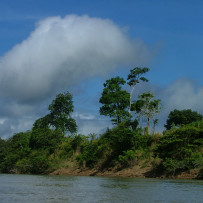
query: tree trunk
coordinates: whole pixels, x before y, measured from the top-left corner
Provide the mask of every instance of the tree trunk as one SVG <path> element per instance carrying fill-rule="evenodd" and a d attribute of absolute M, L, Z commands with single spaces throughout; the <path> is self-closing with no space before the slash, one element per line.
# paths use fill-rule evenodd
<path fill-rule="evenodd" d="M 147 133 L 149 136 L 150 130 L 150 118 L 148 116 L 147 120 L 148 120 L 147 129 Z"/>
<path fill-rule="evenodd" d="M 132 101 L 131 103 L 132 95 L 135 87 L 134 85 L 130 93 L 129 107 L 129 114 L 131 114 L 131 109 Z"/>

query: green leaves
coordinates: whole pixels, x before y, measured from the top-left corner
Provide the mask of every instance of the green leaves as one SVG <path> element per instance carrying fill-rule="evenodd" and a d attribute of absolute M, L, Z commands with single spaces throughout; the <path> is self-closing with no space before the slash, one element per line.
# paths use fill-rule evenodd
<path fill-rule="evenodd" d="M 182 110 L 176 110 L 176 109 L 173 111 L 171 111 L 168 117 L 165 127 L 167 130 L 171 129 L 173 125 L 176 126 L 180 125 L 184 125 L 197 121 L 201 120 L 203 117 L 203 116 L 194 111 L 190 110 L 192 109 Z"/>
<path fill-rule="evenodd" d="M 76 132 L 77 128 L 76 122 L 75 121 L 71 116 L 70 114 L 73 112 L 73 108 L 72 95 L 68 92 L 66 93 L 57 95 L 55 100 L 53 100 L 48 109 L 50 110 L 49 119 L 50 117 L 50 125 L 54 126 L 57 130 L 60 130 L 65 133 L 66 132 L 68 131 L 72 133 Z"/>
<path fill-rule="evenodd" d="M 71 117 L 71 113 L 73 112 L 73 106 L 72 95 L 68 92 L 63 94 L 58 94 L 56 97 L 49 106 L 49 108 L 48 108 L 50 112 L 49 114 L 35 121 L 35 122 L 33 125 L 33 129 L 37 129 L 48 128 L 48 130 L 50 126 L 55 127 L 56 130 L 61 131 L 64 135 L 66 131 L 67 132 L 74 133 L 77 131 L 77 125 L 75 120 Z"/>
<path fill-rule="evenodd" d="M 154 99 L 153 100 L 154 96 L 151 92 L 147 92 L 138 96 L 139 100 L 138 100 L 133 104 L 133 108 L 140 116 L 145 117 L 147 118 L 148 124 L 148 135 L 149 133 L 150 123 L 150 119 L 154 117 L 155 115 L 159 113 L 161 108 L 160 107 L 160 99 Z"/>
<path fill-rule="evenodd" d="M 102 95 L 100 99 L 100 103 L 104 104 L 103 105 L 100 109 L 100 114 L 103 115 L 113 118 L 112 120 L 113 124 L 118 124 L 125 120 L 129 120 L 132 116 L 130 111 L 133 110 L 134 106 L 131 101 L 133 92 L 136 85 L 138 83 L 141 81 L 146 82 L 149 80 L 142 76 L 144 74 L 148 72 L 150 68 L 143 67 L 145 68 L 137 67 L 133 68 L 135 69 L 130 70 L 130 74 L 128 76 L 127 80 L 128 80 L 127 84 L 133 88 L 129 94 L 126 90 L 122 90 L 122 86 L 127 82 L 122 78 L 118 77 L 112 78 L 105 83 Z"/>
<path fill-rule="evenodd" d="M 138 82 L 139 84 L 140 80 L 144 82 L 149 82 L 147 81 L 149 80 L 144 77 L 140 77 L 144 74 L 147 73 L 150 69 L 146 67 L 143 68 L 139 67 L 135 67 L 134 69 L 130 70 L 130 74 L 129 74 L 127 79 L 128 81 L 128 85 L 133 86 L 135 86 Z"/>
<path fill-rule="evenodd" d="M 110 78 L 112 79 L 106 81 L 106 84 L 105 82 L 104 87 L 101 98 L 100 99 L 100 103 L 104 105 L 100 108 L 100 114 L 103 115 L 113 118 L 112 120 L 113 124 L 117 124 L 128 118 L 129 118 L 129 114 L 127 110 L 127 109 L 129 102 L 129 94 L 127 91 L 123 90 L 122 91 L 122 87 L 125 83 L 125 81 L 124 79 L 119 77 L 114 77 L 116 78 Z"/>
<path fill-rule="evenodd" d="M 132 89 L 130 93 L 129 104 L 129 113 L 131 113 L 132 107 L 132 97 L 135 86 L 141 81 L 145 82 L 149 82 L 147 81 L 149 80 L 144 77 L 141 76 L 149 71 L 149 68 L 143 67 L 145 68 L 138 67 L 133 68 L 135 69 L 130 70 L 130 74 L 129 74 L 127 79 L 128 81 L 127 85 L 132 86 Z"/>
<path fill-rule="evenodd" d="M 164 136 L 160 138 L 160 139 L 157 146 L 155 151 L 155 155 L 157 155 L 164 160 L 162 164 L 167 172 L 175 174 L 177 171 L 186 170 L 201 166 L 202 167 L 203 160 L 202 156 L 203 138 L 203 129 L 199 127 L 196 127 L 192 125 L 187 125 L 176 129 L 172 129 L 166 132 Z"/>

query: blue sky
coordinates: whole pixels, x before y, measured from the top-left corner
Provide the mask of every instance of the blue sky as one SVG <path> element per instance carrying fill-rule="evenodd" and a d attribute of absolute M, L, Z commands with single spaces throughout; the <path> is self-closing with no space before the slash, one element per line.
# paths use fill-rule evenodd
<path fill-rule="evenodd" d="M 136 66 L 147 66 L 152 70 L 146 75 L 150 81 L 149 85 L 138 86 L 137 93 L 148 89 L 152 90 L 162 100 L 163 110 L 159 117 L 160 123 L 158 129 L 162 130 L 168 113 L 175 108 L 181 109 L 190 108 L 203 114 L 203 106 L 200 102 L 203 98 L 203 82 L 202 78 L 203 72 L 203 54 L 202 50 L 203 44 L 203 17 L 202 13 L 203 7 L 203 2 L 196 0 L 146 1 L 128 0 L 124 1 L 102 0 L 98 1 L 40 0 L 0 0 L 0 66 L 1 72 L 0 83 L 0 136 L 6 138 L 17 132 L 31 129 L 34 120 L 46 114 L 47 107 L 56 94 L 68 90 L 74 95 L 75 111 L 73 116 L 78 120 L 79 132 L 87 134 L 91 132 L 101 133 L 109 124 L 108 118 L 99 116 L 99 99 L 105 80 L 117 75 L 126 78 L 130 69 Z"/>

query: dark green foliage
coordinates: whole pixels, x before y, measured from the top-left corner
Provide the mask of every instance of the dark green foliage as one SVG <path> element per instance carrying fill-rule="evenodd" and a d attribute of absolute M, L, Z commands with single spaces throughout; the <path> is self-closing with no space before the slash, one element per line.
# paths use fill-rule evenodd
<path fill-rule="evenodd" d="M 16 167 L 14 167 L 17 161 L 20 160 L 20 156 L 18 154 L 12 153 L 7 153 L 3 160 L 1 160 L 0 167 L 0 171 L 4 173 L 13 173 L 15 172 L 14 168 Z"/>
<path fill-rule="evenodd" d="M 130 149 L 133 147 L 133 143 L 132 141 L 133 137 L 131 129 L 125 126 L 125 122 L 121 123 L 116 127 L 111 130 L 107 130 L 102 136 L 101 139 L 107 141 L 110 146 L 110 147 L 113 151 L 115 156 L 117 157 L 118 155 L 122 154 L 122 152 Z"/>
<path fill-rule="evenodd" d="M 135 86 L 139 83 L 141 82 L 139 81 L 145 82 L 149 82 L 147 81 L 149 80 L 144 77 L 141 76 L 146 73 L 150 70 L 150 69 L 146 67 L 142 68 L 143 67 L 135 67 L 135 68 L 130 70 L 130 74 L 129 74 L 127 79 L 128 81 L 127 85 L 128 84 L 131 88 L 132 86 L 132 89 L 130 93 L 129 102 L 129 113 L 130 113 L 132 109 L 131 110 L 132 104 L 132 97 Z"/>
<path fill-rule="evenodd" d="M 0 163 L 2 159 L 3 161 L 4 156 L 5 158 L 6 148 L 6 141 L 0 138 Z"/>
<path fill-rule="evenodd" d="M 45 173 L 49 166 L 49 157 L 53 154 L 55 158 L 56 153 L 64 138 L 65 133 L 68 132 L 72 133 L 76 132 L 77 126 L 75 121 L 70 115 L 73 111 L 72 95 L 68 92 L 66 93 L 57 95 L 55 101 L 54 99 L 49 107 L 50 114 L 36 120 L 34 124 L 31 132 L 21 133 L 16 134 L 8 140 L 6 142 L 0 139 L 0 171 L 7 173 L 35 173 L 33 174 Z"/>
<path fill-rule="evenodd" d="M 49 106 L 49 108 L 50 114 L 47 115 L 35 121 L 33 125 L 30 142 L 30 147 L 33 149 L 45 149 L 50 153 L 54 153 L 58 146 L 61 142 L 63 137 L 64 137 L 65 132 L 69 132 L 72 133 L 76 132 L 77 126 L 75 120 L 69 115 L 73 112 L 73 108 L 72 95 L 68 92 L 63 94 L 58 94 L 56 97 Z M 51 126 L 55 127 L 55 129 L 50 129 L 50 125 Z"/>
<path fill-rule="evenodd" d="M 18 159 L 20 159 L 28 155 L 30 151 L 29 143 L 30 137 L 30 132 L 22 133 L 22 132 L 14 135 L 14 136 L 7 140 L 6 145 L 6 153 L 10 154 L 11 157 L 18 157 Z"/>
<path fill-rule="evenodd" d="M 53 153 L 56 150 L 58 146 L 61 142 L 63 137 L 63 133 L 60 132 L 62 131 L 52 130 L 48 128 L 34 128 L 31 133 L 30 141 L 30 145 L 31 149 L 46 149 L 49 153 Z"/>
<path fill-rule="evenodd" d="M 138 96 L 139 100 L 136 101 L 133 106 L 133 110 L 134 110 L 138 113 L 140 117 L 145 117 L 147 120 L 147 125 L 148 133 L 149 135 L 150 129 L 150 119 L 154 117 L 154 116 L 160 112 L 160 99 L 154 99 L 154 95 L 150 92 L 146 92 Z"/>
<path fill-rule="evenodd" d="M 89 143 L 85 145 L 82 149 L 81 154 L 76 157 L 77 161 L 78 161 L 81 163 L 79 164 L 87 167 L 91 167 L 91 168 L 95 166 L 95 165 L 98 161 L 100 157 L 101 151 L 98 147 L 98 142 L 93 142 L 95 143 Z"/>
<path fill-rule="evenodd" d="M 176 109 L 173 111 L 171 111 L 168 117 L 165 127 L 168 131 L 170 129 L 174 126 L 173 125 L 175 126 L 184 125 L 203 119 L 203 117 L 202 115 L 197 113 L 197 112 L 190 110 L 192 109 L 182 110 L 176 110 Z"/>
<path fill-rule="evenodd" d="M 100 103 L 104 105 L 100 108 L 100 114 L 103 115 L 111 117 L 109 118 L 113 118 L 112 120 L 113 124 L 118 124 L 122 122 L 124 120 L 129 118 L 130 116 L 128 110 L 127 112 L 127 108 L 129 104 L 129 100 L 130 96 L 128 92 L 124 90 L 122 90 L 122 86 L 126 83 L 124 79 L 119 77 L 114 77 L 116 78 L 111 78 L 109 81 L 108 79 L 104 85 L 104 87 L 101 98 L 100 99 Z"/>
<path fill-rule="evenodd" d="M 0 138 L 0 153 L 1 153 L 5 146 L 6 142 L 6 141 Z"/>
<path fill-rule="evenodd" d="M 29 148 L 30 132 L 26 132 L 26 133 L 21 132 L 16 134 L 12 137 L 6 142 L 8 147 L 9 151 L 16 151 L 14 150 L 21 151 L 25 151 Z"/>
<path fill-rule="evenodd" d="M 166 132 L 166 133 L 159 141 L 157 147 L 155 151 L 158 156 L 163 159 L 163 163 L 162 163 L 166 171 L 174 174 L 182 170 L 186 170 L 201 166 L 203 167 L 202 162 L 203 158 L 202 157 L 202 153 L 203 152 L 199 153 L 203 147 L 203 128 L 198 128 L 194 126 L 196 125 L 186 125 L 186 126 L 171 130 Z"/>
<path fill-rule="evenodd" d="M 118 159 L 119 155 L 123 155 L 130 150 L 136 151 L 137 150 L 143 150 L 150 147 L 152 142 L 152 141 L 151 137 L 147 136 L 141 135 L 138 130 L 133 130 L 131 129 L 133 128 L 129 127 L 128 122 L 122 122 L 116 127 L 111 130 L 107 130 L 101 137 L 100 140 L 107 143 L 110 150 L 111 148 L 112 152 L 112 158 L 114 159 Z"/>
<path fill-rule="evenodd" d="M 23 158 L 28 156 L 30 152 L 29 143 L 30 136 L 30 132 L 25 132 L 27 133 L 20 133 L 16 134 L 8 140 L 6 141 L 5 145 L 3 158 L 0 163 L 0 171 L 7 173 L 15 172 L 15 166 L 16 162 Z"/>
<path fill-rule="evenodd" d="M 50 115 L 47 115 L 43 117 L 36 120 L 33 125 L 33 130 L 38 129 L 42 129 L 40 128 L 44 129 L 48 129 L 51 121 L 50 122 L 50 118 L 51 120 Z"/>
<path fill-rule="evenodd" d="M 113 128 L 108 130 L 103 134 L 99 136 L 92 134 L 88 136 L 74 134 L 77 129 L 76 122 L 71 116 L 73 109 L 72 95 L 68 92 L 64 94 L 58 94 L 49 106 L 49 114 L 35 121 L 31 132 L 18 133 L 6 141 L 0 139 L 0 172 L 11 173 L 44 174 L 62 167 L 66 168 L 70 165 L 76 167 L 94 167 L 101 170 L 111 167 L 117 169 L 144 163 L 145 167 L 149 162 L 156 167 L 169 174 L 175 174 L 182 171 L 199 168 L 199 173 L 198 177 L 202 178 L 203 158 L 203 123 L 202 116 L 190 110 L 185 110 L 181 111 L 175 110 L 171 112 L 167 121 L 167 129 L 169 129 L 174 125 L 186 125 L 179 128 L 175 128 L 166 131 L 163 136 L 150 135 L 141 128 L 137 128 L 139 124 L 137 119 L 133 120 L 130 111 L 133 110 L 143 116 L 147 117 L 149 130 L 149 121 L 160 110 L 159 106 L 160 100 L 154 100 L 154 95 L 149 92 L 141 94 L 138 101 L 131 106 L 132 89 L 131 94 L 121 88 L 127 82 L 122 78 L 116 77 L 106 81 L 100 102 L 103 106 L 99 109 L 101 114 L 112 118 L 112 122 L 117 125 Z M 141 76 L 150 70 L 147 68 L 137 68 L 131 70 L 131 72 L 128 77 L 128 84 L 134 88 L 136 84 L 142 81 L 147 82 L 148 80 Z M 157 119 L 154 119 L 154 127 L 157 123 Z M 197 119 L 199 121 L 194 123 Z M 187 125 L 184 124 L 191 123 Z"/>
<path fill-rule="evenodd" d="M 136 152 L 133 150 L 126 150 L 128 151 L 124 151 L 123 154 L 124 155 L 119 155 L 119 161 L 123 164 L 121 165 L 128 166 L 132 166 L 134 161 L 136 157 Z"/>
<path fill-rule="evenodd" d="M 33 125 L 33 130 L 38 129 L 48 129 L 52 126 L 53 127 L 58 131 L 60 131 L 64 134 L 67 132 L 74 133 L 78 130 L 77 129 L 76 121 L 71 117 L 71 113 L 73 112 L 73 106 L 72 95 L 68 92 L 63 94 L 58 94 L 56 97 L 49 106 L 49 108 L 48 108 L 50 112 L 49 114 L 35 121 L 35 122 Z"/>
<path fill-rule="evenodd" d="M 29 155 L 29 156 L 24 158 L 17 161 L 15 165 L 15 169 L 17 172 L 18 173 L 37 174 L 45 174 L 48 169 L 49 165 L 49 161 L 47 152 L 43 150 L 32 150 L 32 151 Z"/>
<path fill-rule="evenodd" d="M 55 100 L 53 100 L 49 107 L 50 114 L 49 115 L 50 121 L 50 125 L 54 126 L 57 130 L 60 130 L 65 133 L 66 132 L 75 133 L 77 129 L 77 126 L 75 120 L 69 115 L 73 112 L 73 108 L 72 95 L 68 92 L 66 93 L 57 95 Z"/>
<path fill-rule="evenodd" d="M 65 138 L 61 144 L 58 149 L 58 157 L 62 159 L 68 159 L 72 157 L 74 153 L 74 150 L 71 145 L 71 140 L 68 138 L 69 139 Z"/>
<path fill-rule="evenodd" d="M 32 152 L 29 157 L 30 163 L 30 173 L 35 174 L 42 174 L 46 173 L 47 168 L 48 170 L 49 165 L 48 154 L 47 156 L 46 151 L 32 151 Z"/>
<path fill-rule="evenodd" d="M 141 81 L 145 82 L 149 82 L 147 81 L 149 80 L 144 77 L 141 76 L 146 73 L 150 70 L 150 69 L 146 67 L 142 68 L 143 67 L 135 67 L 135 68 L 130 70 L 130 74 L 129 74 L 127 79 L 128 81 L 128 85 L 133 86 L 134 86 Z"/>
<path fill-rule="evenodd" d="M 136 130 L 139 124 L 138 120 L 136 119 L 132 120 L 134 121 L 130 121 L 130 127 L 133 129 L 131 130 Z"/>
<path fill-rule="evenodd" d="M 72 148 L 75 153 L 76 151 L 79 147 L 80 147 L 84 146 L 88 141 L 87 139 L 89 138 L 83 135 L 79 134 L 80 135 L 75 135 L 68 137 L 70 138 L 70 142 L 71 148 Z"/>

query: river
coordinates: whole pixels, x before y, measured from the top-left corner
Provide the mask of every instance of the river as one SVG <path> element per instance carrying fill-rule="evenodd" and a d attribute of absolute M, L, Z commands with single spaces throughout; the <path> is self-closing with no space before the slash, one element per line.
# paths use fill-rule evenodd
<path fill-rule="evenodd" d="M 135 202 L 140 203 L 147 203 L 154 202 L 159 203 L 164 202 L 179 203 L 192 202 L 194 203 L 199 202 L 203 202 L 203 181 L 199 180 L 187 180 L 153 179 L 129 178 L 92 177 L 72 176 L 46 176 L 24 175 L 0 174 L 0 203 L 12 203 L 16 202 L 23 203 L 42 203 L 49 203 L 56 202 L 73 203 L 71 202 L 80 203 L 84 202 L 87 203 L 95 203 L 99 202 L 112 203 L 118 203 L 122 202 L 133 203 Z"/>

